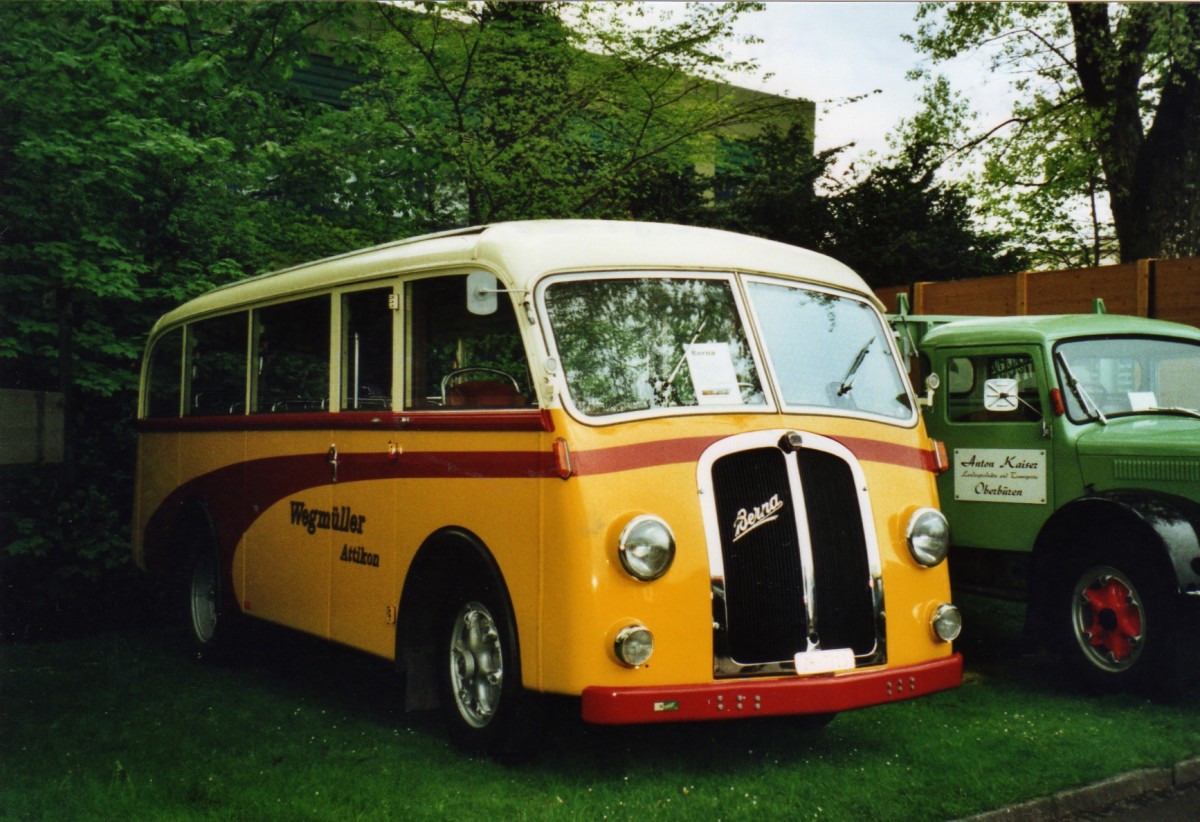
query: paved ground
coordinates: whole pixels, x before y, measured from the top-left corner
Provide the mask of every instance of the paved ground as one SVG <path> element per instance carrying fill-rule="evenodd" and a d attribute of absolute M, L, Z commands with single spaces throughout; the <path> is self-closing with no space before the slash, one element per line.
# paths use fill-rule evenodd
<path fill-rule="evenodd" d="M 1122 802 L 1102 812 L 1090 813 L 1069 817 L 1070 820 L 1107 820 L 1107 822 L 1193 822 L 1200 817 L 1200 786 L 1194 786 L 1181 790 L 1173 790 L 1165 794 L 1156 794 Z"/>
<path fill-rule="evenodd" d="M 1030 822 L 1104 820 L 1123 822 L 1191 822 L 1200 818 L 1200 757 L 1176 764 L 1173 768 L 1145 769 L 1125 774 L 1091 785 L 971 817 L 970 822 Z"/>

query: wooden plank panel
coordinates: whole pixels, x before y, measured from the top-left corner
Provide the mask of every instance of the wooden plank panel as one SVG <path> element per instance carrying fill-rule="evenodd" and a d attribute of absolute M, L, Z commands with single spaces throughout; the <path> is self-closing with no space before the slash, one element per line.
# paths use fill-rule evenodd
<path fill-rule="evenodd" d="M 929 283 L 924 283 L 922 314 L 949 314 L 999 316 L 1013 314 L 1017 309 L 1014 281 L 1011 275 L 985 278 Z"/>
<path fill-rule="evenodd" d="M 1156 260 L 1154 264 L 1153 299 L 1156 318 L 1200 326 L 1200 256 L 1175 260 Z"/>
<path fill-rule="evenodd" d="M 1139 300 L 1138 264 L 1132 263 L 1094 268 L 1035 273 L 1030 275 L 1028 289 L 1028 311 L 1032 314 L 1091 313 L 1094 299 L 1099 297 L 1104 299 L 1108 313 L 1134 315 L 1145 312 L 1145 300 Z"/>

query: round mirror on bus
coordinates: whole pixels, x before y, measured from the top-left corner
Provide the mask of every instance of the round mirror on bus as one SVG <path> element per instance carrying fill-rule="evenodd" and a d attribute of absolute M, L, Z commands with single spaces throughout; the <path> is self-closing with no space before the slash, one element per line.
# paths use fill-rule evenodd
<path fill-rule="evenodd" d="M 483 316 L 495 313 L 498 305 L 497 294 L 500 290 L 497 278 L 488 272 L 478 271 L 468 275 L 466 283 L 467 287 L 467 308 L 471 314 Z"/>

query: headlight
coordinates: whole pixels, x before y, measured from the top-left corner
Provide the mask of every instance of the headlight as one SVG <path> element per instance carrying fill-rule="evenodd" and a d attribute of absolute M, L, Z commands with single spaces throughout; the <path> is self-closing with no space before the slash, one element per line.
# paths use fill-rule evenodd
<path fill-rule="evenodd" d="M 961 613 L 957 607 L 951 604 L 942 604 L 936 610 L 931 621 L 931 626 L 935 635 L 940 639 L 946 642 L 950 642 L 958 638 L 961 631 L 962 623 Z"/>
<path fill-rule="evenodd" d="M 675 550 L 675 541 L 672 531 L 662 519 L 652 516 L 642 515 L 633 518 L 623 529 L 619 539 L 618 552 L 622 566 L 634 578 L 644 581 L 654 580 L 665 574 L 672 564 Z"/>
<path fill-rule="evenodd" d="M 950 545 L 949 523 L 941 512 L 931 508 L 921 508 L 914 513 L 910 519 L 907 530 L 907 540 L 910 552 L 916 561 L 923 566 L 930 567 L 937 565 L 945 559 Z"/>
<path fill-rule="evenodd" d="M 617 657 L 622 663 L 630 667 L 639 667 L 648 661 L 652 654 L 654 642 L 651 632 L 642 625 L 633 625 L 622 629 L 616 636 L 614 644 L 614 650 Z"/>

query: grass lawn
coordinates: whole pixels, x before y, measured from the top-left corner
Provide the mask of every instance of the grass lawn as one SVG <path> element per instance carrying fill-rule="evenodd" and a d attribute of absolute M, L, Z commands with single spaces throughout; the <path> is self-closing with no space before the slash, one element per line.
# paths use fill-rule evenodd
<path fill-rule="evenodd" d="M 567 713 L 550 724 L 541 754 L 516 768 L 464 756 L 448 744 L 436 715 L 402 713 L 398 681 L 386 665 L 339 648 L 273 630 L 257 643 L 255 661 L 234 667 L 201 666 L 183 657 L 164 630 L 131 631 L 53 643 L 0 646 L 0 819 L 581 819 L 822 819 L 939 820 L 959 817 L 1095 781 L 1138 767 L 1163 766 L 1200 754 L 1200 706 L 1193 695 L 1169 705 L 1131 696 L 1085 697 L 1058 684 L 1046 659 L 1017 654 L 1020 607 L 991 599 L 960 600 L 967 622 L 961 649 L 968 658 L 965 686 L 930 698 L 842 714 L 826 729 L 813 732 L 779 719 L 653 727 L 588 727 Z"/>

